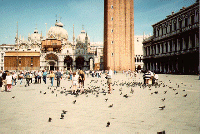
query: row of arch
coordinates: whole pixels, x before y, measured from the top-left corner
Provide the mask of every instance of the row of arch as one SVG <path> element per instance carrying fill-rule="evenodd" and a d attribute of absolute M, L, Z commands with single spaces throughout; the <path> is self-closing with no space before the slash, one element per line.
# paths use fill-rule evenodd
<path fill-rule="evenodd" d="M 51 54 L 47 54 L 45 57 L 45 60 L 50 62 L 47 63 L 50 65 L 50 70 L 55 70 L 53 69 L 56 63 L 54 62 L 58 62 L 58 56 L 52 53 L 49 53 Z M 76 69 L 83 69 L 85 64 L 83 63 L 87 62 L 90 62 L 90 59 L 94 60 L 93 59 L 91 56 L 89 59 L 89 61 L 86 61 L 84 57 L 82 56 L 77 56 L 75 60 L 75 63 Z M 72 56 L 71 58 L 68 54 L 64 59 L 64 65 L 67 69 L 68 70 L 72 69 L 73 65 L 73 61 Z"/>

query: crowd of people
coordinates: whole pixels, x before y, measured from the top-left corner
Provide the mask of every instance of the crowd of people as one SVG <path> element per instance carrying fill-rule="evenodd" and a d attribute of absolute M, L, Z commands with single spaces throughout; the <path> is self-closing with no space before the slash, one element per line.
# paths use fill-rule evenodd
<path fill-rule="evenodd" d="M 55 86 L 54 82 L 56 79 L 57 83 L 56 87 L 60 87 L 60 83 L 61 79 L 72 81 L 72 89 L 73 93 L 77 93 L 77 86 L 79 89 L 80 93 L 84 93 L 84 82 L 86 78 L 86 76 L 88 77 L 92 77 L 101 78 L 102 74 L 104 74 L 105 73 L 107 81 L 108 89 L 108 93 L 111 94 L 112 92 L 112 78 L 117 72 L 114 70 L 113 72 L 108 66 L 108 70 L 103 71 L 97 70 L 89 70 L 85 71 L 81 70 L 77 70 L 73 72 L 72 70 L 68 71 L 68 70 L 65 72 L 61 70 L 60 72 L 59 70 L 55 71 L 51 70 L 47 72 L 46 70 L 38 71 L 40 70 L 32 71 L 22 71 L 18 72 L 12 71 L 14 72 L 6 71 L 1 71 L 0 69 L 0 86 L 2 93 L 3 91 L 10 92 L 12 88 L 12 86 L 15 86 L 19 81 L 20 86 L 24 86 L 26 87 L 30 85 L 31 84 L 41 84 L 41 80 L 43 80 L 44 84 L 47 84 L 47 80 L 49 77 L 51 85 L 51 86 Z M 156 84 L 158 81 L 158 75 L 150 71 L 146 71 L 143 76 L 144 82 L 144 84 Z M 137 78 L 138 71 L 131 71 L 130 69 L 126 71 L 123 70 L 122 73 L 127 75 L 125 76 L 127 77 L 131 77 L 131 78 L 135 77 Z"/>

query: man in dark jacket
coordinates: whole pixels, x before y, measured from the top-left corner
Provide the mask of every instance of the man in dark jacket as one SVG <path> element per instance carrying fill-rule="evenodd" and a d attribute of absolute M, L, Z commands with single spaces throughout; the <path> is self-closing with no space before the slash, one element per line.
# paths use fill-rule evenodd
<path fill-rule="evenodd" d="M 60 85 L 60 79 L 62 79 L 62 75 L 60 71 L 57 69 L 57 72 L 55 73 L 57 80 L 57 87 L 61 86 Z"/>

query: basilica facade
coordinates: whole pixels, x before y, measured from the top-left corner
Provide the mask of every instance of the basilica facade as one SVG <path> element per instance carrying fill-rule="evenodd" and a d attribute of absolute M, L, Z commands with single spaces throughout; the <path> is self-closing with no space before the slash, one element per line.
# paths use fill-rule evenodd
<path fill-rule="evenodd" d="M 52 26 L 48 31 L 46 39 L 38 32 L 37 27 L 34 31 L 33 34 L 29 35 L 27 40 L 16 35 L 14 49 L 9 51 L 5 51 L 4 62 L 4 70 L 44 70 L 42 69 L 51 70 L 74 70 L 78 69 L 87 70 L 94 70 L 94 59 L 96 58 L 94 52 L 90 52 L 90 38 L 87 34 L 83 27 L 80 33 L 76 38 L 73 31 L 73 40 L 71 43 L 68 39 L 68 32 L 63 27 L 62 23 L 56 21 L 55 26 Z M 15 62 L 9 62 L 13 60 Z M 73 30 L 74 32 L 74 25 Z M 34 59 L 34 64 L 33 62 Z"/>

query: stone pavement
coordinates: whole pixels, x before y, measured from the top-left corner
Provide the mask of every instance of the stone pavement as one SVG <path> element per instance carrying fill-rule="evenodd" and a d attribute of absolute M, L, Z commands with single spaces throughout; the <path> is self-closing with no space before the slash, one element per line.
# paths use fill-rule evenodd
<path fill-rule="evenodd" d="M 164 83 L 159 87 L 148 87 L 144 88 L 139 86 L 131 87 L 118 85 L 122 81 L 126 83 L 136 81 L 142 82 L 142 73 L 136 78 L 125 77 L 127 76 L 120 74 L 114 75 L 114 79 L 118 84 L 113 85 L 114 91 L 110 94 L 101 94 L 102 88 L 107 90 L 105 84 L 106 80 L 104 75 L 100 78 L 86 77 L 85 86 L 87 88 L 93 86 L 100 86 L 99 94 L 96 92 L 80 95 L 76 97 L 70 94 L 66 95 L 59 92 L 62 91 L 66 91 L 60 88 L 65 86 L 66 90 L 70 90 L 71 81 L 61 79 L 61 87 L 48 89 L 50 82 L 48 79 L 46 86 L 42 80 L 42 84 L 32 84 L 28 87 L 21 87 L 18 85 L 13 87 L 11 92 L 0 92 L 0 133 L 79 133 L 122 133 L 153 134 L 165 130 L 166 133 L 171 134 L 196 134 L 200 133 L 200 119 L 199 115 L 200 107 L 199 103 L 200 91 L 200 80 L 198 80 L 198 76 L 190 75 L 173 75 L 159 74 L 159 83 Z M 68 112 L 64 115 L 64 119 L 60 119 L 62 110 L 66 110 Z M 162 111 L 158 108 L 162 106 L 166 106 Z M 128 99 L 122 96 L 128 94 Z M 108 121 L 110 122 L 110 126 L 106 127 Z M 131 92 L 130 94 L 131 88 L 134 90 L 133 95 Z M 109 108 L 109 107 L 107 107 L 113 103 L 113 107 Z M 49 117 L 51 117 L 52 121 L 48 122 Z M 54 81 L 54 86 L 56 86 L 56 81 Z M 153 93 L 158 90 L 158 94 Z M 183 97 L 186 93 L 188 97 Z M 52 90 L 56 92 L 52 94 Z M 165 101 L 160 100 L 165 98 Z M 107 102 L 104 100 L 108 98 Z M 166 94 L 163 93 L 167 90 Z M 76 100 L 75 104 L 72 103 Z"/>

